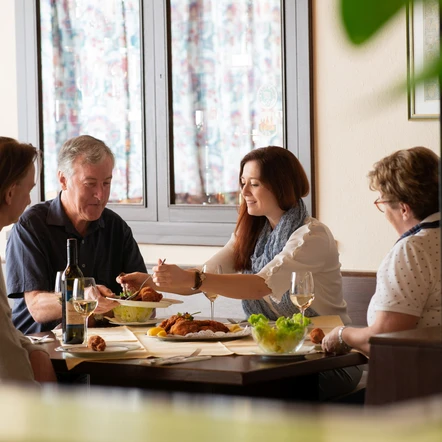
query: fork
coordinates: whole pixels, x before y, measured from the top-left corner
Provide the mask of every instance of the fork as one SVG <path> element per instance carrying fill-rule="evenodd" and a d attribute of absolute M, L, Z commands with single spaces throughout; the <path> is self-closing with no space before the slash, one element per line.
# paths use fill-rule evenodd
<path fill-rule="evenodd" d="M 139 293 L 147 281 L 152 278 L 152 275 L 149 275 L 144 281 L 136 292 L 135 291 L 132 295 L 125 299 L 126 301 L 135 298 Z M 164 264 L 166 260 L 167 259 L 163 259 L 160 265 Z"/>
<path fill-rule="evenodd" d="M 172 362 L 178 362 L 176 361 L 182 362 L 186 361 L 186 360 L 199 355 L 202 350 L 201 348 L 196 348 L 191 354 L 186 356 L 186 355 L 167 357 L 156 358 L 148 361 L 143 361 L 144 364 L 153 365 L 160 365 Z"/>
<path fill-rule="evenodd" d="M 226 318 L 228 322 L 230 322 L 232 324 L 243 324 L 248 323 L 248 320 L 246 319 L 240 320 L 236 320 L 232 318 Z"/>

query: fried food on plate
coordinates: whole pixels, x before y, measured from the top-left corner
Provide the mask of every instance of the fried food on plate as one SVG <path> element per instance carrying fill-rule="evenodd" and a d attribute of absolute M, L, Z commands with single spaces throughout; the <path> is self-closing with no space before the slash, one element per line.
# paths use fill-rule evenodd
<path fill-rule="evenodd" d="M 156 292 L 153 288 L 149 287 L 143 287 L 140 291 L 135 300 L 138 300 L 148 302 L 160 302 L 163 297 L 164 296 L 160 293 Z"/>
<path fill-rule="evenodd" d="M 325 336 L 325 335 L 322 329 L 320 328 L 314 328 L 310 333 L 310 337 L 311 341 L 315 344 L 320 344 Z"/>
<path fill-rule="evenodd" d="M 189 320 L 193 320 L 193 316 L 192 316 L 188 313 L 183 314 L 179 313 L 175 315 L 173 315 L 169 318 L 162 321 L 159 325 L 159 327 L 161 327 L 168 333 L 169 333 L 172 326 L 178 321 L 180 321 L 188 319 Z"/>
<path fill-rule="evenodd" d="M 94 351 L 104 351 L 106 347 L 106 343 L 104 339 L 101 336 L 97 335 L 93 335 L 88 338 L 88 348 L 90 348 Z"/>
<path fill-rule="evenodd" d="M 210 320 L 191 320 L 193 321 L 186 320 L 182 320 L 177 322 L 171 327 L 170 332 L 171 334 L 184 336 L 189 333 L 197 333 L 200 331 L 207 330 L 215 332 L 224 332 L 226 333 L 230 331 L 225 325 L 219 322 Z"/>
<path fill-rule="evenodd" d="M 187 313 L 181 314 L 174 315 L 162 322 L 159 326 L 163 328 L 168 334 L 179 335 L 184 336 L 189 333 L 198 333 L 199 331 L 208 330 L 215 332 L 222 332 L 226 333 L 230 332 L 229 328 L 220 322 L 209 320 L 194 320 L 190 314 Z"/>

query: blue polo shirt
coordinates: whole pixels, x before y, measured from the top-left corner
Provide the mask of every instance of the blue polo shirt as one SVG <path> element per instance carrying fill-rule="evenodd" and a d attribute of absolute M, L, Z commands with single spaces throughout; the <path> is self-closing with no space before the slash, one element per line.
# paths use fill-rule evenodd
<path fill-rule="evenodd" d="M 60 194 L 55 199 L 35 205 L 25 211 L 13 228 L 7 242 L 6 258 L 7 291 L 9 298 L 16 298 L 12 314 L 14 326 L 26 334 L 52 330 L 61 320 L 41 324 L 35 322 L 28 310 L 23 296 L 24 292 L 35 291 L 54 291 L 56 271 L 65 269 L 67 262 L 66 244 L 68 238 L 76 238 L 78 246 L 78 263 L 84 275 L 94 277 L 97 284 L 103 284 L 115 293 L 119 293 L 122 287 L 114 280 L 122 272 L 146 272 L 146 268 L 138 246 L 127 223 L 117 214 L 109 209 L 105 208 L 100 218 L 90 224 L 87 233 L 84 237 L 79 234 L 66 214 L 61 203 Z"/>

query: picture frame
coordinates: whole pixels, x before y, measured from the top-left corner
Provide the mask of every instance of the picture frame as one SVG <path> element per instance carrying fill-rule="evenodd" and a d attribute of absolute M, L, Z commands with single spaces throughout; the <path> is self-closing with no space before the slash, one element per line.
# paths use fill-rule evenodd
<path fill-rule="evenodd" d="M 408 39 L 407 43 L 408 61 L 408 107 L 409 119 L 438 119 L 440 116 L 440 94 L 438 80 L 437 78 L 425 81 L 417 85 L 414 84 L 415 75 L 421 72 L 435 56 L 439 55 L 439 4 L 438 0 L 429 0 L 421 1 L 411 0 L 407 8 L 407 29 Z"/>

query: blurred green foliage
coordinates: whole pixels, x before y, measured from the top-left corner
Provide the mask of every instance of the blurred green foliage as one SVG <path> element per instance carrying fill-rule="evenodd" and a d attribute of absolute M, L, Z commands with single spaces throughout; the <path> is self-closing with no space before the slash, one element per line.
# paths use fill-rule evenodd
<path fill-rule="evenodd" d="M 350 41 L 356 45 L 362 44 L 368 41 L 387 23 L 398 13 L 405 10 L 413 2 L 421 1 L 425 2 L 430 0 L 341 0 L 341 15 L 345 31 Z M 440 56 L 429 63 L 425 70 L 417 74 L 414 78 L 415 83 L 419 83 L 425 80 L 433 78 L 438 76 L 442 78 L 442 62 Z M 442 0 L 439 0 L 439 7 L 442 8 Z"/>

